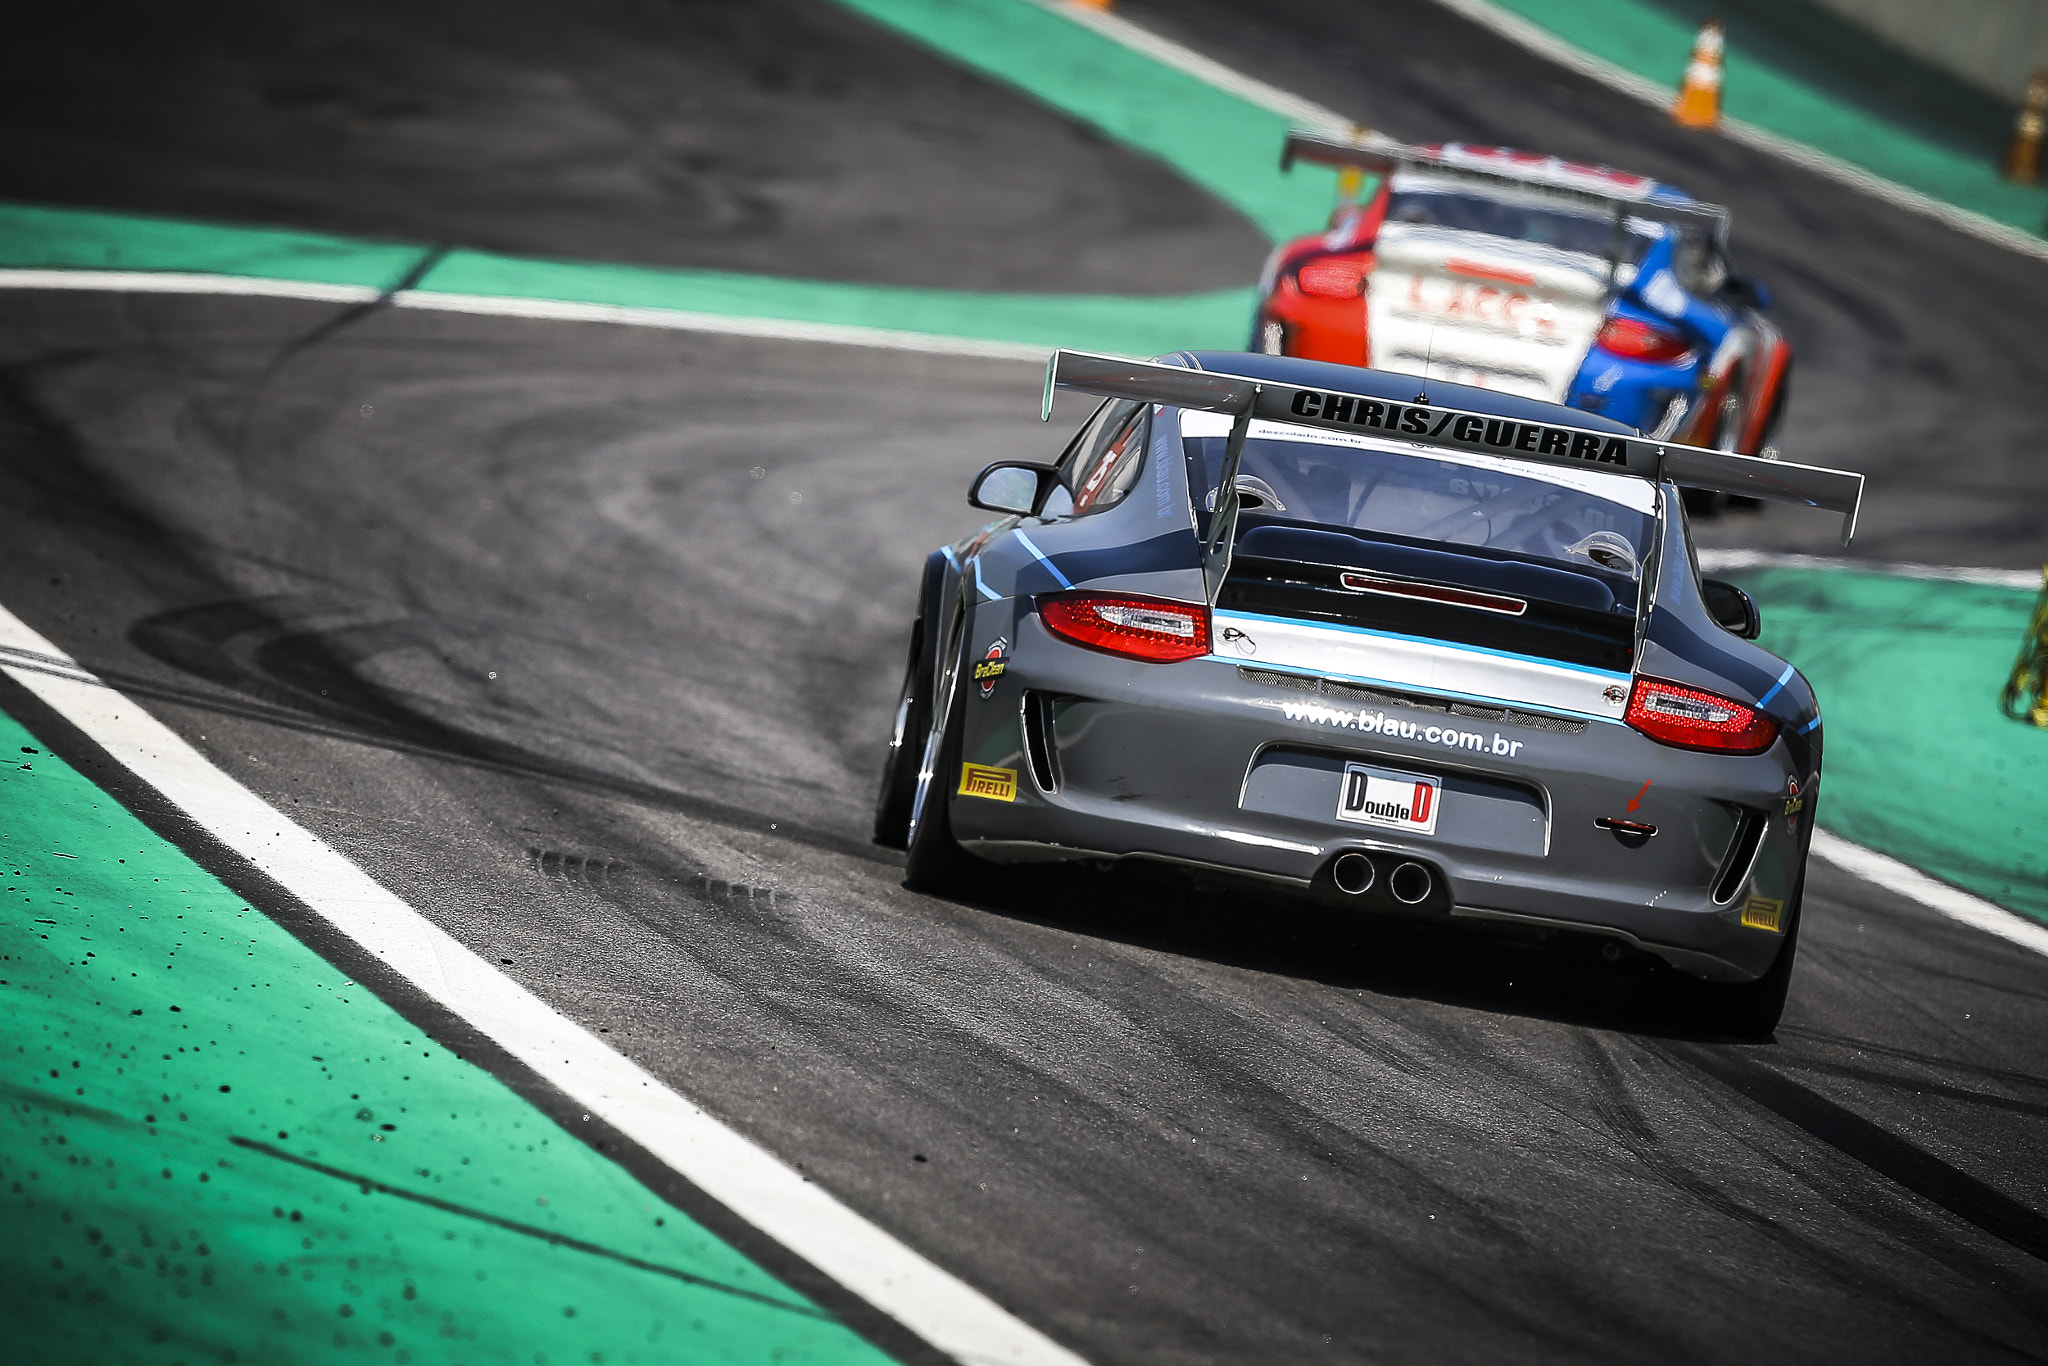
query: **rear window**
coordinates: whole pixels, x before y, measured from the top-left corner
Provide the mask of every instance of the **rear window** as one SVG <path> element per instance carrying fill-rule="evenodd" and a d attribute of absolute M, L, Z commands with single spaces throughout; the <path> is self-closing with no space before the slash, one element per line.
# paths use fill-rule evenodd
<path fill-rule="evenodd" d="M 1615 235 L 1612 218 L 1574 212 L 1545 203 L 1527 203 L 1464 192 L 1429 189 L 1391 193 L 1385 223 L 1437 227 L 1479 233 L 1552 247 L 1566 251 L 1604 257 L 1614 249 Z M 1660 229 L 1644 220 L 1629 220 L 1623 235 L 1621 259 L 1626 262 L 1639 261 Z"/>
<path fill-rule="evenodd" d="M 1510 552 L 1576 569 L 1594 568 L 1635 578 L 1654 537 L 1656 494 L 1649 482 L 1631 477 L 1478 455 L 1414 452 L 1364 438 L 1254 422 L 1246 440 L 1237 483 L 1245 515 Z M 1198 507 L 1213 509 L 1227 442 L 1228 420 L 1217 414 L 1187 412 L 1182 425 L 1193 498 Z"/>

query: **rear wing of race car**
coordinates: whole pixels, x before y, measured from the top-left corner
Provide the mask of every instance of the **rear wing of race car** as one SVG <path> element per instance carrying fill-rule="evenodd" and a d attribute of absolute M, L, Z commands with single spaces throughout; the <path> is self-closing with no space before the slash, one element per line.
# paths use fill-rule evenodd
<path fill-rule="evenodd" d="M 1041 417 L 1049 419 L 1057 389 L 1234 416 L 1215 511 L 1205 541 L 1210 559 L 1226 555 L 1236 511 L 1235 472 L 1252 419 L 1390 438 L 1423 447 L 1483 454 L 1546 464 L 1589 467 L 1695 488 L 1842 513 L 1844 546 L 1853 535 L 1864 484 L 1861 473 L 1794 464 L 1576 426 L 1511 419 L 1416 401 L 1402 402 L 1100 354 L 1059 350 L 1048 361 Z"/>
<path fill-rule="evenodd" d="M 1588 208 L 1618 221 L 1633 217 L 1693 228 L 1725 244 L 1730 233 L 1731 215 L 1726 207 L 1702 203 L 1669 203 L 1649 198 L 1656 185 L 1645 178 L 1602 173 L 1590 168 L 1568 168 L 1547 157 L 1523 160 L 1482 158 L 1380 140 L 1352 144 L 1296 130 L 1288 135 L 1280 161 L 1283 171 L 1298 160 L 1342 168 L 1354 168 L 1388 175 L 1404 167 L 1424 168 L 1444 176 L 1486 184 L 1532 187 L 1549 194 L 1582 202 Z"/>

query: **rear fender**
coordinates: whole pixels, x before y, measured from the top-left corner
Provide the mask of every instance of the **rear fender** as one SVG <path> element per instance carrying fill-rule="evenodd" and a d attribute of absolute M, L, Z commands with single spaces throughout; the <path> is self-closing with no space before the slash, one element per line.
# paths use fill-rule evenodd
<path fill-rule="evenodd" d="M 960 576 L 949 547 L 933 551 L 926 558 L 921 575 L 915 622 L 916 642 L 915 666 L 924 672 L 928 684 L 935 682 L 935 663 L 952 616 L 956 610 L 960 588 Z"/>
<path fill-rule="evenodd" d="M 1759 708 L 1778 722 L 1795 772 L 1817 776 L 1820 758 L 1820 714 L 1811 686 L 1787 661 L 1725 629 L 1712 616 L 1701 593 L 1697 565 L 1676 484 L 1663 485 L 1666 508 L 1657 564 L 1636 665 L 1637 672 L 1704 689 Z"/>

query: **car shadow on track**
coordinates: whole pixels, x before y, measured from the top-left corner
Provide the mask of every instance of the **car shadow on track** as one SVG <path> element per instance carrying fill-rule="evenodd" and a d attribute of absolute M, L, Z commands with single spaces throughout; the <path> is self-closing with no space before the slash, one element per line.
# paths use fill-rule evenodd
<path fill-rule="evenodd" d="M 1079 865 L 992 867 L 970 904 L 1002 916 L 1162 953 L 1381 995 L 1675 1040 L 1729 1041 L 1695 1023 L 1703 1000 L 1701 984 L 1649 954 L 1606 937 L 1536 927 L 1408 916 L 1274 894 L 1254 881 L 1133 861 L 1100 870 Z"/>

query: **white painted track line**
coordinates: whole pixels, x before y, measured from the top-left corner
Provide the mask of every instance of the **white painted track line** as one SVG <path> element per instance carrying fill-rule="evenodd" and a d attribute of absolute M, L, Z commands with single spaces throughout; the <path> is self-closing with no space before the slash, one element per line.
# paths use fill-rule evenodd
<path fill-rule="evenodd" d="M 1730 140 L 1765 151 L 1803 169 L 1828 178 L 1884 202 L 1933 219 L 1979 239 L 2042 260 L 2048 260 L 2048 241 L 1885 179 L 1827 153 L 1743 121 L 1724 117 L 1719 131 Z M 1486 0 L 1434 0 L 1439 5 L 1552 62 L 1664 112 L 1674 103 L 1677 91 L 1584 51 L 1531 22 Z"/>
<path fill-rule="evenodd" d="M 497 1043 L 527 1067 L 749 1223 L 936 1348 L 971 1366 L 1084 1366 L 1083 1361 L 849 1209 L 772 1154 L 718 1121 L 515 982 L 389 892 L 343 854 L 241 785 L 129 698 L 108 687 L 6 610 L 0 607 L 0 667 L 213 836 L 403 978 Z"/>
<path fill-rule="evenodd" d="M 2043 955 L 2048 955 L 2048 927 L 1935 879 L 1906 864 L 1817 828 L 1812 836 L 1812 852 L 1832 864 L 1864 880 L 1918 902 L 1950 918 Z"/>
<path fill-rule="evenodd" d="M 1051 346 L 854 325 L 712 313 L 668 308 L 612 305 L 509 296 L 472 295 L 413 289 L 390 296 L 395 308 L 560 321 L 589 322 L 948 355 L 1043 363 L 1053 350 Z M 376 288 L 218 274 L 131 271 L 0 269 L 0 288 L 274 297 L 340 303 L 370 303 L 385 296 Z"/>
<path fill-rule="evenodd" d="M 505 296 L 466 295 L 419 289 L 395 295 L 392 304 L 400 308 L 562 321 L 598 322 L 763 338 L 1044 363 L 1055 348 L 1040 344 L 981 339 L 863 326 L 708 313 L 664 308 L 606 305 Z"/>
<path fill-rule="evenodd" d="M 0 269 L 0 288 L 219 295 L 286 298 L 339 303 L 373 302 L 382 295 L 377 288 L 224 274 L 84 269 L 7 269 Z"/>

